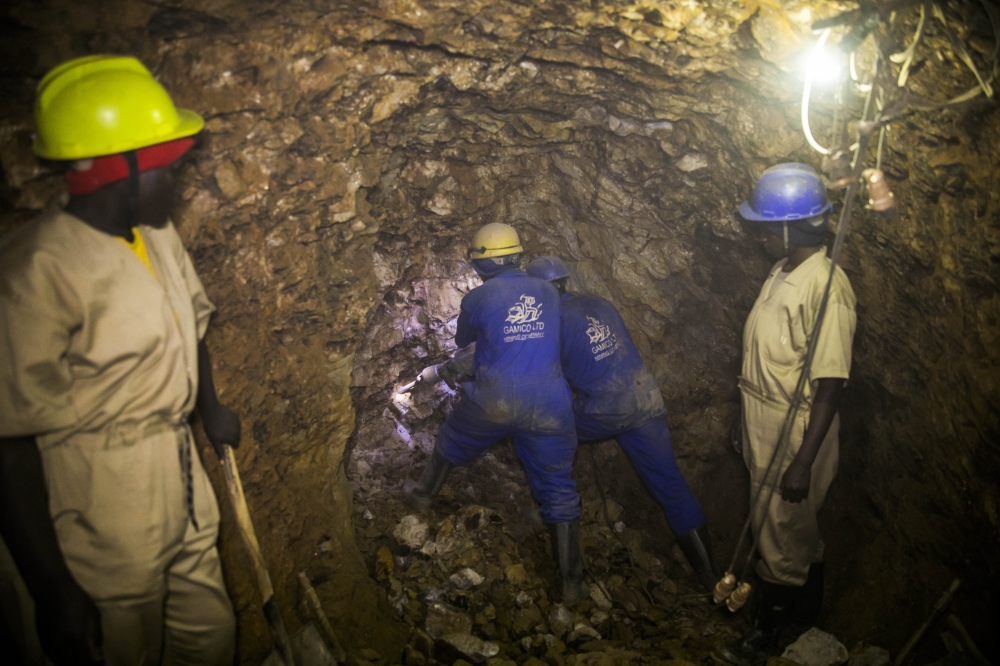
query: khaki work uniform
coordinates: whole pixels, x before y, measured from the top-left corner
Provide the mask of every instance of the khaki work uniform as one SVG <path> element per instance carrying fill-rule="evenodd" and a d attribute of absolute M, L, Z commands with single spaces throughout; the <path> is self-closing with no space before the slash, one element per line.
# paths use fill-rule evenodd
<path fill-rule="evenodd" d="M 36 435 L 43 462 L 55 530 L 70 571 L 101 610 L 106 664 L 229 664 L 233 660 L 235 628 L 233 610 L 224 586 L 217 547 L 219 515 L 216 499 L 193 444 L 188 422 L 197 395 L 197 345 L 214 310 L 172 223 L 161 229 L 140 227 L 149 261 L 147 266 L 128 245 L 64 212 L 50 212 L 6 238 L 0 257 L 0 437 Z M 30 616 L 19 625 L 34 629 Z"/>
<path fill-rule="evenodd" d="M 816 517 L 837 470 L 839 458 L 839 414 L 835 417 L 812 465 L 809 496 L 796 505 L 781 499 L 780 480 L 801 446 L 809 419 L 815 380 L 823 378 L 848 378 L 851 361 L 851 346 L 856 324 L 855 297 L 846 275 L 838 266 L 804 398 L 797 413 L 787 449 L 765 480 L 765 473 L 776 446 L 803 366 L 809 341 L 829 274 L 830 259 L 820 250 L 789 273 L 780 272 L 788 259 L 781 260 L 773 268 L 747 320 L 744 335 L 741 387 L 743 414 L 743 456 L 751 476 L 751 499 L 762 492 L 752 523 L 761 558 L 756 570 L 764 581 L 801 587 L 807 579 L 810 563 L 822 561 L 824 548 Z M 770 502 L 764 504 L 773 486 Z"/>

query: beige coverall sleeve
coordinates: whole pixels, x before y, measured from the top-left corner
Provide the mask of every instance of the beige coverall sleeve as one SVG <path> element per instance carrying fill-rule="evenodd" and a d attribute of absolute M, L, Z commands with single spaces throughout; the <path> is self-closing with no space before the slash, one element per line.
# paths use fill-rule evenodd
<path fill-rule="evenodd" d="M 50 257 L 39 253 L 0 272 L 0 437 L 31 436 L 65 428 L 77 420 L 72 398 L 73 374 L 67 357 L 72 332 L 82 319 L 76 294 L 58 279 L 59 266 L 45 266 L 55 261 Z"/>
<path fill-rule="evenodd" d="M 828 305 L 810 372 L 811 379 L 832 378 L 848 379 L 851 365 L 852 343 L 856 325 L 856 315 L 853 308 L 831 295 L 831 299 Z"/>
<path fill-rule="evenodd" d="M 197 336 L 199 340 L 204 339 L 211 315 L 216 309 L 214 305 L 209 299 L 205 290 L 197 274 L 190 256 L 171 222 L 169 226 L 170 232 L 171 248 L 175 259 L 183 274 L 195 313 Z"/>

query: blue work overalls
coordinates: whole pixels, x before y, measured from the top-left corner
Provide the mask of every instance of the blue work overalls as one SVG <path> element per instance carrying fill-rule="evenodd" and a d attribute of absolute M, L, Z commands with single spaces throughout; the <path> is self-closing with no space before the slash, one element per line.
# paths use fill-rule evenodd
<path fill-rule="evenodd" d="M 577 441 L 575 435 L 571 393 L 560 368 L 560 318 L 559 295 L 551 284 L 510 267 L 470 292 L 463 298 L 455 342 L 462 348 L 475 341 L 474 370 L 475 380 L 462 385 L 465 392 L 440 430 L 436 442 L 436 451 L 451 464 L 467 464 L 500 439 L 510 436 L 527 473 L 532 494 L 539 503 L 543 520 L 549 524 L 567 522 L 580 516 L 580 501 L 571 472 Z"/>
<path fill-rule="evenodd" d="M 575 393 L 574 407 L 577 435 L 581 441 L 617 438 L 649 491 L 664 509 L 669 524 L 676 534 L 683 534 L 705 524 L 705 515 L 677 466 L 674 458 L 663 399 L 655 380 L 647 370 L 617 310 L 610 302 L 595 296 L 564 294 L 561 298 L 562 371 Z"/>

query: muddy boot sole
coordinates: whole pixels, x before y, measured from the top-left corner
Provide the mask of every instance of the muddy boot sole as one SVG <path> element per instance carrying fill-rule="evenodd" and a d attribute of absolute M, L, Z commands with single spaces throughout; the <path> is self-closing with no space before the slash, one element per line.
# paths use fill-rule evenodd
<path fill-rule="evenodd" d="M 716 655 L 735 666 L 758 666 L 767 662 L 770 649 L 774 641 L 759 630 L 753 629 L 736 642 L 717 646 L 714 651 Z"/>
<path fill-rule="evenodd" d="M 582 581 L 570 581 L 562 583 L 561 597 L 562 603 L 568 607 L 573 607 L 585 599 L 589 599 L 590 593 L 588 585 Z"/>
<path fill-rule="evenodd" d="M 419 482 L 412 480 L 408 480 L 404 483 L 403 490 L 404 502 L 407 507 L 413 510 L 422 511 L 429 509 L 434 499 L 423 495 L 417 492 L 420 486 Z"/>

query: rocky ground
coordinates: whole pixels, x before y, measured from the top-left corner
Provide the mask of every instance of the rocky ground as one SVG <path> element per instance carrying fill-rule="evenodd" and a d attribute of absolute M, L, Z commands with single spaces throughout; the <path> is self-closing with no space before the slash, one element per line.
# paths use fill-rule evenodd
<path fill-rule="evenodd" d="M 390 603 L 411 631 L 402 659 L 407 666 L 482 663 L 492 666 L 621 666 L 625 664 L 727 664 L 718 655 L 718 646 L 738 638 L 747 628 L 745 610 L 733 616 L 724 606 L 714 606 L 696 581 L 679 551 L 656 554 L 643 550 L 643 532 L 620 521 L 623 506 L 605 497 L 593 483 L 582 488 L 581 536 L 591 597 L 571 607 L 560 602 L 549 537 L 527 492 L 524 475 L 510 445 L 503 443 L 474 464 L 494 482 L 471 486 L 467 470 L 456 470 L 431 510 L 408 514 L 397 487 L 355 477 L 357 539 L 373 577 L 381 583 Z M 790 645 L 777 648 L 768 666 L 810 665 L 887 666 L 890 656 L 882 649 L 860 644 L 850 653 L 833 637 L 814 628 Z M 367 649 L 354 658 L 358 665 L 387 663 L 376 650 Z M 952 664 L 973 663 L 962 656 Z"/>
<path fill-rule="evenodd" d="M 643 657 L 644 664 L 673 659 L 710 663 L 713 643 L 737 637 L 744 621 L 713 605 L 676 553 L 653 553 L 643 550 L 642 530 L 621 522 L 622 506 L 610 499 L 604 504 L 595 485 L 582 486 L 581 539 L 592 596 L 572 609 L 560 604 L 549 536 L 527 488 L 526 477 L 509 444 L 501 443 L 475 463 L 476 486 L 471 483 L 469 470 L 456 469 L 432 509 L 414 515 L 404 505 L 397 479 L 355 477 L 355 523 L 358 543 L 374 577 L 382 583 L 393 606 L 412 630 L 405 663 L 423 665 L 429 657 L 448 664 L 456 658 L 442 645 L 433 653 L 434 640 L 450 634 L 471 634 L 496 646 L 472 645 L 479 654 L 523 663 L 533 657 L 555 664 L 631 663 Z M 475 656 L 464 648 L 454 647 L 468 659 Z M 420 471 L 403 468 L 401 478 Z"/>
<path fill-rule="evenodd" d="M 713 605 L 676 546 L 665 551 L 656 548 L 650 524 L 627 524 L 625 508 L 607 494 L 608 458 L 616 454 L 616 443 L 582 444 L 577 456 L 578 488 L 582 498 L 581 538 L 590 597 L 571 608 L 561 604 L 548 530 L 542 522 L 511 443 L 504 440 L 467 468 L 452 469 L 444 488 L 429 510 L 414 513 L 404 505 L 401 486 L 404 479 L 418 477 L 427 456 L 418 443 L 409 454 L 398 455 L 395 464 L 386 461 L 377 475 L 359 454 L 347 471 L 354 493 L 354 518 L 357 542 L 371 573 L 384 590 L 390 604 L 411 631 L 402 659 L 406 665 L 481 663 L 497 666 L 520 664 L 556 666 L 685 663 L 724 664 L 714 651 L 718 645 L 737 639 L 747 628 L 746 609 L 734 615 L 723 607 Z M 415 403 L 447 408 L 452 392 L 442 386 L 418 386 L 412 399 L 397 399 L 391 408 L 398 423 L 412 423 L 408 408 Z M 440 422 L 440 414 L 430 413 L 419 423 Z M 385 663 L 375 650 L 359 656 Z"/>

